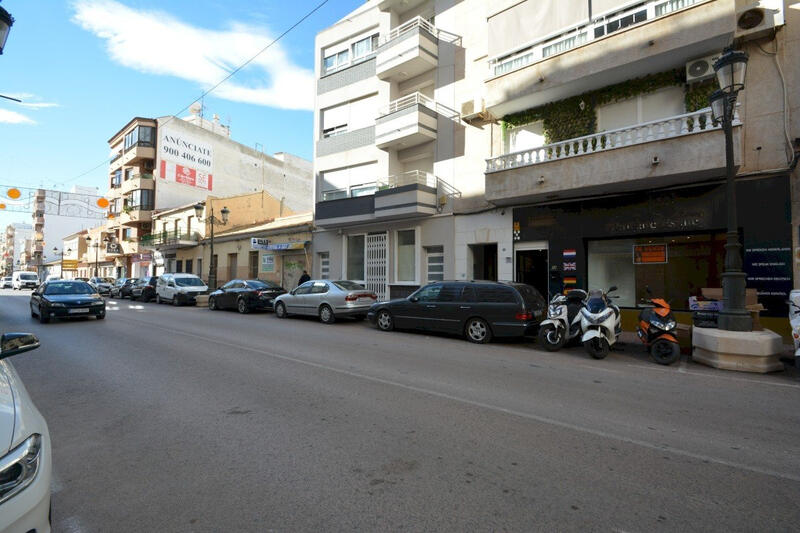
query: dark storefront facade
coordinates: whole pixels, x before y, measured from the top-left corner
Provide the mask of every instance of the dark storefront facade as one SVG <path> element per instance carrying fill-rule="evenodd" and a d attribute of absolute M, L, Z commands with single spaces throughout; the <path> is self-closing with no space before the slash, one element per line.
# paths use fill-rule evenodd
<path fill-rule="evenodd" d="M 699 296 L 703 287 L 721 287 L 721 275 L 723 271 L 726 222 L 724 183 L 638 193 L 566 203 L 514 208 L 515 279 L 535 285 L 551 294 L 569 288 L 607 288 L 612 285 L 618 286 L 619 303 L 622 308 L 636 308 L 646 296 L 645 288 L 649 285 L 655 295 L 667 298 L 676 310 L 689 310 L 689 296 Z M 737 184 L 738 213 L 748 288 L 757 288 L 759 301 L 766 309 L 761 316 L 786 317 L 787 309 L 785 302 L 792 287 L 790 190 L 788 176 L 739 180 Z"/>

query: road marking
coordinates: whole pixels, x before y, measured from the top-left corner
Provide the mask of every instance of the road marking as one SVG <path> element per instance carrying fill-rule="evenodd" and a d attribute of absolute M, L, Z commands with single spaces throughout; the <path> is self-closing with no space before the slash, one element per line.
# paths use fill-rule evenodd
<path fill-rule="evenodd" d="M 764 385 L 800 389 L 800 385 L 748 378 L 717 374 L 712 372 L 700 372 L 688 370 L 681 371 L 680 368 L 676 370 L 653 365 L 641 365 L 627 364 L 630 366 L 651 370 L 673 373 L 679 372 L 683 374 L 688 375 L 721 379 L 732 381 L 752 383 L 756 383 Z M 722 372 L 728 372 L 723 370 Z"/>
<path fill-rule="evenodd" d="M 436 397 L 531 420 L 579 432 L 615 440 L 661 452 L 667 452 L 699 460 L 793 481 L 800 482 L 800 476 L 713 457 L 666 445 L 661 445 L 559 420 L 544 416 L 524 412 L 428 389 L 391 380 L 367 375 L 277 353 L 224 341 L 214 338 L 189 333 L 131 318 L 130 320 L 146 324 L 153 328 L 196 339 L 200 339 L 220 345 L 266 355 L 278 359 L 382 384 Z"/>

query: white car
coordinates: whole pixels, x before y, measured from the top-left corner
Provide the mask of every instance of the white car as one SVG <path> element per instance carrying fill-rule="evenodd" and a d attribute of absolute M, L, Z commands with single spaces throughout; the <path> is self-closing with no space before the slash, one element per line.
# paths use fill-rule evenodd
<path fill-rule="evenodd" d="M 11 288 L 13 287 L 13 278 L 9 276 L 5 276 L 7 277 L 3 277 L 0 281 L 0 289 Z"/>
<path fill-rule="evenodd" d="M 13 273 L 12 280 L 12 289 L 19 290 L 26 288 L 35 289 L 39 284 L 39 280 L 38 275 L 34 272 L 18 271 Z"/>
<path fill-rule="evenodd" d="M 156 303 L 171 302 L 175 306 L 183 304 L 195 305 L 197 295 L 208 293 L 208 288 L 202 280 L 197 276 L 192 274 L 178 273 L 170 273 L 159 276 L 156 286 Z"/>
<path fill-rule="evenodd" d="M 29 532 L 48 533 L 51 529 L 50 523 L 51 445 L 47 424 L 31 400 L 22 382 L 7 358 L 39 347 L 39 341 L 34 335 L 23 333 L 9 333 L 0 337 L 0 532 Z"/>

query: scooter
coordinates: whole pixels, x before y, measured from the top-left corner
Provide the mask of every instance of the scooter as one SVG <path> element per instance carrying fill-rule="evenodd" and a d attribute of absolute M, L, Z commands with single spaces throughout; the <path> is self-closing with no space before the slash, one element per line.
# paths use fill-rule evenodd
<path fill-rule="evenodd" d="M 648 302 L 654 306 L 643 309 L 639 315 L 637 335 L 647 348 L 651 356 L 656 363 L 664 365 L 672 364 L 680 358 L 680 347 L 676 336 L 677 322 L 671 312 L 671 308 L 668 302 L 660 298 L 652 298 L 649 286 L 646 293 L 651 297 Z"/>
<path fill-rule="evenodd" d="M 788 301 L 789 307 L 789 317 L 795 352 L 795 367 L 800 370 L 800 290 L 792 290 Z"/>
<path fill-rule="evenodd" d="M 595 359 L 604 359 L 608 354 L 611 346 L 616 343 L 621 331 L 621 320 L 619 307 L 611 303 L 610 293 L 618 289 L 613 285 L 605 293 L 601 290 L 595 289 L 589 291 L 584 306 L 581 310 L 581 328 L 583 333 L 581 340 L 587 352 Z"/>
<path fill-rule="evenodd" d="M 548 351 L 557 351 L 570 341 L 581 335 L 581 319 L 580 310 L 587 295 L 586 291 L 579 289 L 574 289 L 565 294 L 555 294 L 550 302 L 547 319 L 541 322 L 538 335 L 538 342 Z"/>

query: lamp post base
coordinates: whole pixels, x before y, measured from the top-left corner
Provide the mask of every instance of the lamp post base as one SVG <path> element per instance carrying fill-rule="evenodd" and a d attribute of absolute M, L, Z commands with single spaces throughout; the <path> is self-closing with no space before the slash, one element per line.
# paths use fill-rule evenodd
<path fill-rule="evenodd" d="M 723 296 L 723 310 L 719 312 L 718 323 L 718 329 L 730 331 L 736 331 L 745 332 L 752 331 L 752 319 L 750 313 L 746 310 L 745 303 L 746 273 L 739 271 L 727 271 L 722 274 Z"/>

